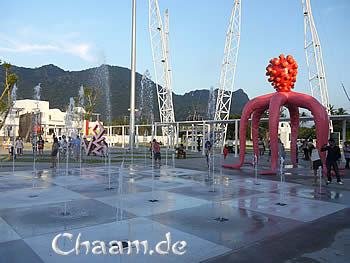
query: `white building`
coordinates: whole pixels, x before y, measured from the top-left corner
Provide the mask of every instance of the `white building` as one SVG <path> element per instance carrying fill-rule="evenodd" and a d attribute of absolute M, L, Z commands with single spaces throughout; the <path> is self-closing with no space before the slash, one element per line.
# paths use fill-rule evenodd
<path fill-rule="evenodd" d="M 51 139 L 53 134 L 57 136 L 61 136 L 63 134 L 68 134 L 66 122 L 67 113 L 60 110 L 56 108 L 50 109 L 49 105 L 49 101 L 40 101 L 29 99 L 25 99 L 23 100 L 17 100 L 14 105 L 7 117 L 5 123 L 3 127 L 0 131 L 0 136 L 3 138 L 8 137 L 19 136 L 22 131 L 23 134 L 23 129 L 31 130 L 27 132 L 31 132 L 33 126 L 29 125 L 28 122 L 30 122 L 34 114 L 38 114 L 38 122 L 43 136 L 45 140 Z M 81 118 L 75 116 L 72 123 L 73 128 L 80 130 L 81 125 L 79 124 L 83 122 L 76 120 Z M 82 115 L 85 111 L 81 108 L 74 108 L 77 113 Z M 27 123 L 25 124 L 19 119 L 23 120 L 24 116 L 27 116 Z"/>

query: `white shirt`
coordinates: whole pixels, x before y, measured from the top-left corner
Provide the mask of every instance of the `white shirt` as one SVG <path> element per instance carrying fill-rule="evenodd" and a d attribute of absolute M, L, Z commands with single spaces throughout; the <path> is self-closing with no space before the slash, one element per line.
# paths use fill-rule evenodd
<path fill-rule="evenodd" d="M 313 149 L 311 153 L 311 161 L 315 161 L 320 159 L 319 153 L 317 149 Z"/>

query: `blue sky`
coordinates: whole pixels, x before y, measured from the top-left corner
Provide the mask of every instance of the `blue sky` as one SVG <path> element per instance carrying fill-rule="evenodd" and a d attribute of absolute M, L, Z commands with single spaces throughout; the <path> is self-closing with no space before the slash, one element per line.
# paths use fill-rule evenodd
<path fill-rule="evenodd" d="M 35 67 L 51 63 L 67 70 L 79 70 L 105 63 L 130 68 L 131 10 L 131 0 L 33 0 L 29 1 L 17 0 L 6 1 L 0 0 L 0 7 L 2 11 L 2 20 L 0 24 L 0 58 L 18 66 Z M 234 0 L 158 0 L 161 10 L 169 9 L 170 17 L 170 41 L 171 63 L 173 71 L 173 91 L 180 94 L 196 89 L 206 89 L 218 85 L 226 31 Z M 238 61 L 235 88 L 242 88 L 252 97 L 273 91 L 265 76 L 265 68 L 270 58 L 277 56 L 281 53 L 294 55 L 299 64 L 300 68 L 295 91 L 309 93 L 304 49 L 303 18 L 301 0 L 242 0 L 242 20 L 241 43 Z M 350 103 L 346 99 L 340 85 L 341 80 L 350 92 L 350 82 L 348 70 L 350 57 L 348 49 L 350 45 L 349 28 L 350 0 L 312 0 L 313 13 L 323 49 L 331 103 L 350 110 Z M 137 71 L 142 73 L 148 68 L 154 77 L 148 28 L 148 0 L 137 0 Z"/>

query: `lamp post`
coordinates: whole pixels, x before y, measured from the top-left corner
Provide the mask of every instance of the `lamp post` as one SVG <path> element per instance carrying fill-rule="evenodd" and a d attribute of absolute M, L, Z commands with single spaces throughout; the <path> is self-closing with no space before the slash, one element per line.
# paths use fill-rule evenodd
<path fill-rule="evenodd" d="M 131 150 L 134 148 L 135 138 L 135 90 L 136 74 L 135 76 L 136 70 L 136 0 L 132 0 L 132 38 L 131 59 L 131 77 L 130 98 L 130 115 L 129 126 L 130 124 L 129 146 Z"/>

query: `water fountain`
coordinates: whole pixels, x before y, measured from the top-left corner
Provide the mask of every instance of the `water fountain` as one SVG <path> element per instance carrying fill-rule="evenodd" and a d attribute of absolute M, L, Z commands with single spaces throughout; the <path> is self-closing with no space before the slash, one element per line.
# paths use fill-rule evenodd
<path fill-rule="evenodd" d="M 69 102 L 68 108 L 66 114 L 66 135 L 68 140 L 68 137 L 74 138 L 72 137 L 76 135 L 76 133 L 73 126 L 74 110 L 75 102 L 73 97 L 70 97 Z M 66 160 L 65 175 L 68 176 L 69 174 L 69 162 L 70 150 L 69 143 L 72 143 L 72 141 L 70 142 L 67 141 Z M 64 202 L 64 206 L 63 210 L 60 214 L 63 216 L 70 216 L 71 214 L 68 210 L 68 202 L 70 201 L 65 200 Z"/>
<path fill-rule="evenodd" d="M 141 88 L 139 94 L 136 99 L 136 102 L 138 106 L 139 111 L 138 118 L 138 123 L 140 124 L 144 123 L 148 124 L 152 124 L 154 122 L 153 105 L 154 96 L 153 95 L 154 85 L 151 79 L 150 71 L 146 70 L 143 75 L 141 79 Z M 145 166 L 147 166 L 147 146 L 145 146 Z M 146 129 L 145 129 L 144 134 L 146 137 L 148 133 Z"/>
<path fill-rule="evenodd" d="M 82 156 L 83 138 L 83 127 L 84 117 L 83 112 L 79 112 L 79 127 L 81 127 L 80 137 L 79 154 L 79 167 L 80 173 L 81 175 L 82 165 Z M 81 85 L 78 95 L 78 105 L 81 109 L 84 108 L 85 100 L 85 96 L 84 89 L 83 85 Z"/>
<path fill-rule="evenodd" d="M 215 94 L 214 87 L 210 87 L 209 93 L 208 104 L 207 116 L 208 120 L 213 120 L 214 118 L 215 112 L 216 98 Z"/>
<path fill-rule="evenodd" d="M 35 178 L 37 172 L 36 168 L 37 142 L 37 138 L 38 134 L 37 134 L 39 123 L 40 111 L 39 107 L 39 103 L 41 96 L 41 84 L 39 83 L 38 85 L 34 87 L 34 98 L 36 106 L 36 107 L 33 112 L 32 126 L 33 126 L 32 142 L 33 154 L 33 186 L 34 184 L 34 176 Z"/>
<path fill-rule="evenodd" d="M 153 102 L 154 98 L 153 93 L 154 85 L 151 79 L 150 71 L 146 70 L 143 75 L 141 79 L 141 89 L 139 94 L 140 94 L 137 98 L 138 105 L 139 111 L 139 121 L 143 121 L 149 124 L 153 123 L 154 118 L 153 109 Z"/>
<path fill-rule="evenodd" d="M 220 173 L 220 179 L 218 181 L 220 185 L 220 205 L 222 208 L 223 204 L 223 200 L 224 196 L 223 194 L 224 190 L 224 181 L 222 169 L 223 165 L 223 157 L 224 156 L 220 155 L 220 167 L 219 165 Z M 229 219 L 224 217 L 221 215 L 220 215 L 213 220 L 215 220 L 219 222 L 225 222 L 229 220 Z"/>
<path fill-rule="evenodd" d="M 73 126 L 74 110 L 75 102 L 73 97 L 70 97 L 68 109 L 66 115 L 66 133 L 67 137 L 69 137 L 73 138 L 74 135 L 75 137 L 75 132 Z M 66 175 L 70 174 L 69 173 L 69 162 L 70 150 L 69 143 L 72 143 L 68 141 L 67 141 L 66 160 Z"/>
<path fill-rule="evenodd" d="M 322 166 L 320 166 L 317 171 L 317 173 L 319 177 L 319 188 L 317 194 L 319 195 L 323 195 L 327 194 L 322 190 L 322 176 L 323 178 L 322 174 L 323 176 Z"/>
<path fill-rule="evenodd" d="M 211 177 L 212 183 L 212 189 L 208 192 L 215 192 L 214 182 L 215 180 L 215 143 L 214 145 L 215 141 L 215 133 L 213 133 L 213 141 L 211 151 L 212 152 L 211 155 L 212 158 L 211 162 L 212 164 L 210 168 L 211 168 L 212 172 L 212 179 Z"/>
<path fill-rule="evenodd" d="M 154 168 L 155 162 L 154 157 L 153 146 L 151 151 L 152 165 L 152 183 L 151 196 L 151 200 L 150 198 L 149 202 L 154 203 L 160 201 L 156 199 L 155 200 L 154 193 L 154 188 L 155 176 L 155 172 Z M 152 131 L 152 143 L 154 138 L 156 134 L 156 129 L 157 129 L 156 125 L 154 125 Z"/>
<path fill-rule="evenodd" d="M 17 99 L 17 87 L 16 83 L 15 83 L 12 89 L 11 94 L 12 101 L 12 105 L 10 113 L 10 119 L 12 135 L 12 147 L 13 145 L 12 152 L 12 170 L 14 174 L 15 168 L 15 158 L 16 152 L 15 154 L 16 149 L 15 144 L 15 136 L 16 138 L 15 128 L 16 124 L 15 123 L 15 117 L 16 113 L 14 107 L 15 104 Z"/>
<path fill-rule="evenodd" d="M 279 171 L 280 175 L 280 202 L 276 203 L 276 205 L 283 206 L 287 205 L 288 204 L 284 203 L 284 185 L 285 181 L 284 168 L 284 159 L 281 155 L 280 160 L 280 164 L 279 162 L 280 167 Z"/>
<path fill-rule="evenodd" d="M 124 157 L 123 159 L 119 169 L 118 186 L 119 204 L 120 205 L 116 205 L 116 218 L 117 222 L 119 219 L 120 221 L 123 220 L 123 184 L 124 166 Z"/>
<path fill-rule="evenodd" d="M 258 158 L 256 154 L 254 154 L 253 159 L 253 164 L 255 175 L 255 180 L 254 184 L 256 185 L 260 185 L 260 183 L 258 181 Z"/>
<path fill-rule="evenodd" d="M 106 109 L 105 113 L 107 125 L 111 125 L 112 121 L 112 115 L 111 96 L 112 96 L 110 88 L 109 69 L 107 65 L 105 63 L 105 57 L 104 59 L 103 57 L 101 66 L 96 69 L 95 78 L 99 87 L 104 91 Z M 107 152 L 105 156 L 105 165 L 107 169 L 108 177 L 108 187 L 105 188 L 105 190 L 110 190 L 114 189 L 111 185 L 111 153 L 110 148 L 111 144 L 108 138 L 106 139 L 107 147 Z"/>

